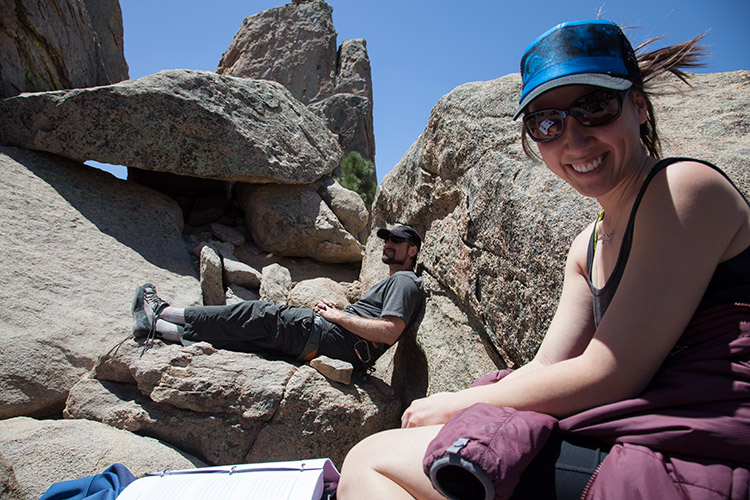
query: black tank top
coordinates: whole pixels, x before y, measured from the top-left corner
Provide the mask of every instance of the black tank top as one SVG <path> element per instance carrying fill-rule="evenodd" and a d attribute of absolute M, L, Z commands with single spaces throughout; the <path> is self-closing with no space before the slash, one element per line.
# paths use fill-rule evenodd
<path fill-rule="evenodd" d="M 647 187 L 656 174 L 671 164 L 682 161 L 697 161 L 710 167 L 722 174 L 740 193 L 747 203 L 747 200 L 732 181 L 717 167 L 707 162 L 685 158 L 670 158 L 659 161 L 647 175 L 634 203 L 623 238 L 615 268 L 605 285 L 600 289 L 594 286 L 591 278 L 596 235 L 596 223 L 589 242 L 587 256 L 588 283 L 593 295 L 593 310 L 595 325 L 598 326 L 612 299 L 620 283 L 632 244 L 634 223 L 637 210 Z M 750 302 L 750 246 L 738 255 L 718 265 L 701 301 L 698 310 L 724 303 L 741 302 Z"/>

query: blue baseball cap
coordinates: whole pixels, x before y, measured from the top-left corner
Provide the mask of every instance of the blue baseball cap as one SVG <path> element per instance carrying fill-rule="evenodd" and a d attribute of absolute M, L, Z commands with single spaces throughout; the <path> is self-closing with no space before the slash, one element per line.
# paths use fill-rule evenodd
<path fill-rule="evenodd" d="M 513 118 L 515 120 L 534 99 L 546 91 L 562 86 L 579 84 L 596 86 L 616 90 L 624 90 L 629 88 L 635 83 L 642 83 L 642 77 L 633 48 L 619 26 L 609 21 L 591 20 L 559 24 L 546 32 L 529 45 L 521 59 L 521 69 L 523 88 L 519 106 Z"/>

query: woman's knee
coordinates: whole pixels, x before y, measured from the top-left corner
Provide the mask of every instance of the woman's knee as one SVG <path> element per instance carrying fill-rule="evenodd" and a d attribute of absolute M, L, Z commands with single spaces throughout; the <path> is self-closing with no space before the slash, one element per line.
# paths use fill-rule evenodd
<path fill-rule="evenodd" d="M 345 477 L 351 475 L 348 473 L 360 473 L 367 470 L 375 470 L 382 459 L 381 454 L 388 455 L 388 451 L 390 438 L 387 434 L 391 431 L 385 431 L 369 436 L 355 445 L 348 453 L 344 461 L 342 468 Z"/>
<path fill-rule="evenodd" d="M 339 489 L 342 498 L 363 498 L 364 491 L 368 494 L 378 492 L 391 498 L 431 498 L 435 492 L 422 470 L 421 462 L 428 443 L 438 432 L 440 425 L 424 428 L 398 429 L 384 431 L 370 436 L 351 449 L 344 461 Z"/>
<path fill-rule="evenodd" d="M 392 439 L 390 431 L 385 431 L 368 437 L 353 447 L 345 458 L 337 491 L 337 498 L 344 500 L 354 499 L 359 500 L 374 498 L 409 498 L 401 487 L 392 480 L 388 472 L 389 464 L 388 457 L 393 457 Z"/>

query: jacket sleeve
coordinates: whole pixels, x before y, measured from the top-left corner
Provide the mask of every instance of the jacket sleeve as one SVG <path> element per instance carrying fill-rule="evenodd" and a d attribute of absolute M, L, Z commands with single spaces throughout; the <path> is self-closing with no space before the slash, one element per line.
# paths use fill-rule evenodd
<path fill-rule="evenodd" d="M 456 413 L 444 426 L 428 446 L 423 462 L 423 468 L 437 490 L 450 499 L 505 499 L 510 498 L 523 472 L 542 448 L 557 425 L 557 419 L 542 413 L 522 411 L 482 403 L 478 403 Z"/>

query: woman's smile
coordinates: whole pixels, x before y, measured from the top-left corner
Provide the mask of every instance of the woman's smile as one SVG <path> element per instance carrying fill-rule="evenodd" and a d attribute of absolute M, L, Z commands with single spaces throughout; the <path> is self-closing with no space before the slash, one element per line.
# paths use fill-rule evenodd
<path fill-rule="evenodd" d="M 572 169 L 579 173 L 587 173 L 592 171 L 598 168 L 602 163 L 605 155 L 602 155 L 597 157 L 590 161 L 583 163 L 574 163 L 568 164 Z"/>

